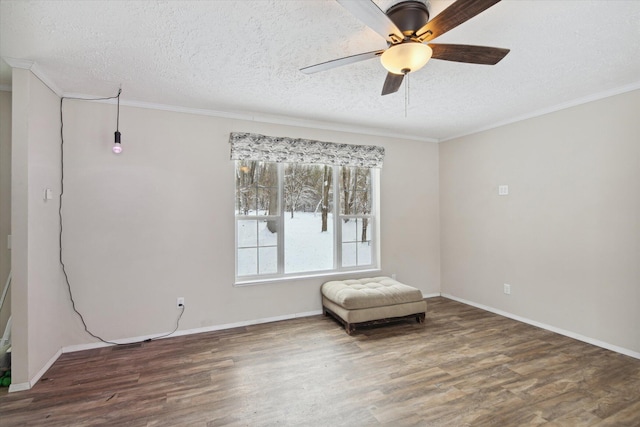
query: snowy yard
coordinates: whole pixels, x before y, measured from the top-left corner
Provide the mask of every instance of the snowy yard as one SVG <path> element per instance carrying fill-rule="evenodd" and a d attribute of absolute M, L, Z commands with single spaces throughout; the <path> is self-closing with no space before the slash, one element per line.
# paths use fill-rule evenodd
<path fill-rule="evenodd" d="M 285 215 L 285 239 L 284 243 L 285 273 L 294 273 L 329 270 L 334 269 L 333 226 L 333 215 L 329 215 L 327 232 L 321 232 L 321 213 L 296 212 L 293 219 L 289 215 Z M 271 233 L 267 228 L 267 220 L 239 220 L 238 225 L 238 276 L 261 274 L 277 273 L 277 233 Z M 346 223 L 340 222 L 342 229 L 342 267 L 349 267 L 360 265 L 369 265 L 371 261 L 371 247 L 369 242 L 358 242 L 362 231 L 362 220 L 352 219 Z"/>

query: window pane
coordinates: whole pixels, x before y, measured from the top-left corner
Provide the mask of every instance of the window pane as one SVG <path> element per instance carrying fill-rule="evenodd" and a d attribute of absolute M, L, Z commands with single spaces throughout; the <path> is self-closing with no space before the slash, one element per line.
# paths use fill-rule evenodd
<path fill-rule="evenodd" d="M 331 167 L 327 166 L 300 164 L 292 163 L 294 164 L 286 164 L 284 178 L 284 195 L 285 209 L 292 217 L 297 212 L 314 212 L 320 207 L 320 203 L 322 199 L 325 179 L 325 170 L 330 177 L 331 173 Z M 331 196 L 330 186 L 326 188 Z"/>
<path fill-rule="evenodd" d="M 372 254 L 370 242 L 361 242 L 357 244 L 357 253 L 358 257 L 357 261 L 357 265 L 371 265 L 372 261 L 371 253 Z"/>
<path fill-rule="evenodd" d="M 277 172 L 277 164 L 264 162 L 252 161 L 236 161 L 236 215 L 250 215 L 263 214 L 278 215 Z"/>
<path fill-rule="evenodd" d="M 342 243 L 342 267 L 349 267 L 356 266 L 357 252 L 356 243 Z"/>
<path fill-rule="evenodd" d="M 285 273 L 329 270 L 334 268 L 333 251 L 333 221 L 332 214 L 327 214 L 327 231 L 322 232 L 322 216 L 311 213 L 298 212 L 291 219 L 287 213 L 285 220 Z"/>
<path fill-rule="evenodd" d="M 333 218 L 332 211 L 332 166 L 325 165 L 286 164 L 284 170 L 285 246 L 284 250 L 285 268 L 286 273 L 328 270 L 334 268 Z"/>
<path fill-rule="evenodd" d="M 278 179 L 277 164 L 270 162 L 259 162 L 257 183 L 259 188 L 258 193 L 258 208 L 261 213 L 271 215 L 278 215 Z"/>
<path fill-rule="evenodd" d="M 245 249 L 238 249 L 237 253 L 238 259 L 238 276 L 254 275 L 257 274 L 257 248 L 249 248 Z"/>
<path fill-rule="evenodd" d="M 354 242 L 359 241 L 360 234 L 358 234 L 358 230 L 361 229 L 361 224 L 362 219 L 358 218 L 352 218 L 348 219 L 344 219 L 341 221 L 342 225 L 342 242 Z"/>
<path fill-rule="evenodd" d="M 370 239 L 369 218 L 357 218 L 356 221 L 356 236 L 358 241 L 365 242 L 369 241 Z"/>
<path fill-rule="evenodd" d="M 248 215 L 250 211 L 255 211 L 256 200 L 255 195 L 255 189 L 253 179 L 253 172 L 256 162 L 248 161 L 236 161 L 236 215 Z"/>
<path fill-rule="evenodd" d="M 238 232 L 238 248 L 247 247 L 255 247 L 258 245 L 257 234 L 257 226 L 258 222 L 254 220 L 237 220 Z"/>
<path fill-rule="evenodd" d="M 259 250 L 259 274 L 270 274 L 277 273 L 277 247 L 260 247 Z"/>
<path fill-rule="evenodd" d="M 366 168 L 352 167 L 343 166 L 340 170 L 339 177 L 341 214 L 346 215 L 352 215 L 367 214 L 371 212 L 371 174 L 370 169 Z"/>

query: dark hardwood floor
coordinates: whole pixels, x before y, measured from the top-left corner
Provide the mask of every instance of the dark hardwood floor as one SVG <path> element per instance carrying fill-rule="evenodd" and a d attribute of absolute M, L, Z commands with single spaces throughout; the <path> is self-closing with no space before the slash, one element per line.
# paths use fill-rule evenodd
<path fill-rule="evenodd" d="M 0 395 L 0 426 L 277 426 L 515 426 L 536 425 L 559 426 L 640 426 L 640 361 L 443 298 L 429 298 L 425 325 L 412 321 L 360 330 L 350 336 L 331 318 L 318 316 L 149 342 L 139 345 L 115 347 L 63 354 L 32 390 Z"/>

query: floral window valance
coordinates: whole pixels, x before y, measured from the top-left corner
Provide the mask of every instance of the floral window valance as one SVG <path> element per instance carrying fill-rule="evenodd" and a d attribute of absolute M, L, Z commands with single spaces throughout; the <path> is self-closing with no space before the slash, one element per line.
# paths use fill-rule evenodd
<path fill-rule="evenodd" d="M 230 133 L 231 155 L 231 160 L 249 160 L 279 162 L 290 162 L 324 164 L 377 168 L 382 166 L 384 155 L 384 147 L 365 145 L 342 144 L 297 138 L 267 136 L 253 133 L 235 133 Z"/>

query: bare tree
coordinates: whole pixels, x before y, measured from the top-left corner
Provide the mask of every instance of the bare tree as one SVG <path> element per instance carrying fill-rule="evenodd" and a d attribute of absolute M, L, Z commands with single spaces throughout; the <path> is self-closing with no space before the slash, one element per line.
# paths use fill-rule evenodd
<path fill-rule="evenodd" d="M 342 166 L 340 171 L 341 179 L 341 213 L 344 215 L 366 215 L 370 213 L 370 170 L 367 168 Z M 362 220 L 361 241 L 367 241 L 368 223 L 368 218 L 364 217 Z M 344 219 L 345 224 L 350 221 L 349 217 Z"/>
<path fill-rule="evenodd" d="M 242 213 L 244 215 L 248 215 L 251 208 L 256 206 L 256 188 L 254 184 L 256 181 L 256 166 L 257 162 L 253 161 L 239 161 L 236 168 L 236 187 L 238 190 L 236 194 L 236 198 L 238 213 Z"/>
<path fill-rule="evenodd" d="M 363 214 L 368 214 L 370 210 L 369 205 L 369 186 L 370 174 L 367 170 L 363 177 L 363 182 L 362 189 L 363 187 L 362 196 L 362 208 L 361 210 Z M 368 218 L 362 218 L 362 230 L 361 241 L 366 243 L 367 239 Z"/>
<path fill-rule="evenodd" d="M 293 163 L 286 165 L 284 184 L 284 196 L 285 204 L 293 219 L 294 213 L 298 207 L 308 204 L 312 204 L 315 198 L 315 192 L 313 187 L 310 183 L 311 174 L 312 170 L 312 166 Z"/>
<path fill-rule="evenodd" d="M 277 164 L 272 162 L 263 162 L 265 177 L 265 186 L 267 194 L 267 202 L 266 211 L 268 215 L 278 215 L 278 179 Z M 267 220 L 267 229 L 272 233 L 276 233 L 278 221 L 276 220 Z"/>
<path fill-rule="evenodd" d="M 351 168 L 344 166 L 341 169 L 341 174 L 342 180 L 341 184 L 342 194 L 342 202 L 341 204 L 342 212 L 345 216 L 351 214 L 351 209 L 349 205 L 350 194 L 351 184 L 350 186 L 351 176 Z M 349 218 L 344 220 L 345 223 L 349 221 Z"/>
<path fill-rule="evenodd" d="M 330 205 L 330 192 L 332 184 L 332 168 L 326 164 L 323 169 L 322 188 L 322 198 L 321 200 L 322 206 L 321 210 L 322 214 L 322 223 L 321 232 L 326 232 L 328 229 L 328 216 Z"/>

